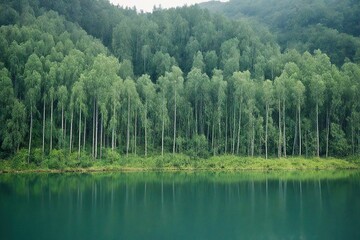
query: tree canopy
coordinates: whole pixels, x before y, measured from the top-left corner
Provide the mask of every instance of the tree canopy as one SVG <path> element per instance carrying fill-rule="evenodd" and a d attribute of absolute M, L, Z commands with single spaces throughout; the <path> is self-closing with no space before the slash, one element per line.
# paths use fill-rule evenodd
<path fill-rule="evenodd" d="M 106 0 L 38 1 L 25 0 L 21 1 L 0 1 L 1 12 L 6 9 L 7 15 L 0 15 L 0 133 L 1 157 L 9 157 L 22 148 L 28 148 L 29 161 L 33 161 L 32 157 L 34 149 L 41 149 L 43 156 L 59 149 L 80 155 L 84 152 L 91 154 L 95 160 L 101 158 L 108 149 L 124 155 L 134 154 L 141 155 L 158 154 L 166 152 L 187 154 L 194 157 L 224 154 L 273 157 L 294 155 L 311 156 L 346 156 L 360 153 L 360 66 L 351 55 L 346 61 L 338 61 L 321 50 L 312 51 L 313 47 L 301 51 L 294 49 L 281 50 L 274 36 L 264 27 L 243 20 L 237 21 L 213 14 L 196 6 L 164 10 L 155 8 L 153 13 L 138 13 L 133 9 L 124 9 L 111 5 Z"/>

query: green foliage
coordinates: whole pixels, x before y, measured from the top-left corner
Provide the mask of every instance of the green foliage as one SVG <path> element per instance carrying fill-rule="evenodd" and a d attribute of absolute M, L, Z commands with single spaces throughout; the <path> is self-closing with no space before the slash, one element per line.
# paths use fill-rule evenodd
<path fill-rule="evenodd" d="M 315 0 L 313 1 L 301 0 L 295 2 L 291 0 L 260 0 L 256 1 L 246 0 L 232 0 L 225 3 L 220 3 L 216 1 L 211 1 L 200 4 L 201 7 L 206 8 L 213 12 L 221 13 L 233 19 L 237 19 L 245 21 L 252 21 L 253 25 L 267 26 L 273 32 L 277 32 L 278 41 L 283 49 L 291 48 L 295 48 L 301 52 L 306 51 L 312 52 L 318 48 L 329 55 L 333 63 L 339 66 L 346 62 L 346 59 L 356 60 L 356 52 L 360 45 L 360 27 L 356 22 L 360 13 L 360 5 L 358 1 L 346 0 L 340 2 L 331 0 Z"/>
<path fill-rule="evenodd" d="M 331 152 L 333 156 L 337 156 L 342 157 L 347 156 L 350 150 L 350 146 L 347 142 L 345 135 L 345 134 L 341 128 L 338 124 L 332 123 L 330 127 L 330 134 L 332 139 L 330 148 L 332 152 Z"/>
<path fill-rule="evenodd" d="M 104 157 L 108 163 L 120 162 L 121 158 L 121 155 L 117 152 L 113 150 L 109 149 L 106 149 L 104 156 Z"/>
<path fill-rule="evenodd" d="M 190 150 L 188 151 L 188 155 L 192 157 L 194 159 L 200 158 L 204 159 L 208 158 L 210 154 L 208 150 L 208 142 L 205 136 L 206 135 L 198 135 L 194 136 L 190 144 Z"/>
<path fill-rule="evenodd" d="M 11 168 L 16 170 L 20 170 L 27 169 L 28 167 L 27 161 L 28 157 L 28 153 L 27 150 L 23 149 L 19 151 L 12 157 L 11 162 Z"/>
<path fill-rule="evenodd" d="M 348 22 L 353 20 L 330 20 L 333 13 L 306 14 L 304 1 L 299 1 L 299 11 L 291 22 L 280 13 L 277 19 L 266 9 L 258 9 L 260 2 L 272 9 L 288 5 L 290 1 L 243 1 L 243 6 L 252 6 L 242 14 L 254 16 L 265 10 L 263 20 L 276 23 L 274 28 L 280 29 L 279 42 L 288 41 L 291 48 L 293 36 L 283 36 L 283 30 L 296 26 L 296 30 L 305 28 L 309 41 L 296 47 L 299 51 L 292 49 L 282 52 L 274 37 L 267 29 L 252 21 L 232 21 L 194 6 L 167 10 L 158 10 L 149 15 L 111 6 L 107 1 L 81 1 L 73 5 L 66 1 L 23 1 L 9 1 L 1 4 L 0 12 L 10 11 L 0 18 L 0 71 L 0 130 L 1 158 L 16 158 L 25 152 L 21 148 L 29 146 L 28 155 L 30 164 L 46 168 L 61 169 L 85 167 L 90 168 L 112 167 L 165 168 L 197 168 L 204 164 L 197 159 L 206 159 L 213 155 L 254 156 L 270 158 L 276 156 L 345 156 L 360 153 L 360 105 L 359 90 L 360 68 L 352 56 L 359 37 L 348 38 L 327 28 L 342 25 L 349 34 Z M 237 164 L 244 168 L 250 162 L 237 159 L 226 162 L 209 161 L 205 166 L 220 169 Z M 334 57 L 329 49 L 335 49 L 344 42 L 346 46 Z M 342 68 L 338 67 L 343 55 L 350 56 Z M 315 41 L 324 46 L 329 55 L 317 49 Z M 338 44 L 325 43 L 329 35 L 333 36 Z M 325 6 L 314 0 L 317 9 L 326 11 Z M 23 160 L 15 160 L 15 168 L 22 168 Z M 340 4 L 345 13 L 351 10 L 344 10 L 349 1 Z M 320 17 L 324 20 L 323 26 L 317 26 Z"/>

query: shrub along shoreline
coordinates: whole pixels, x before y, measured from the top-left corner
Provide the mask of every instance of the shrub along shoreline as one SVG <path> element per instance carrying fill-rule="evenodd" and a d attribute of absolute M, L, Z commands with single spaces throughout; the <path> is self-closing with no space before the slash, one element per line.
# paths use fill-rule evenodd
<path fill-rule="evenodd" d="M 126 156 L 109 150 L 105 153 L 103 158 L 95 160 L 85 152 L 80 157 L 75 153 L 69 154 L 57 149 L 47 156 L 43 156 L 40 154 L 33 154 L 28 161 L 27 151 L 21 149 L 12 159 L 4 160 L 0 160 L 0 173 L 35 172 L 92 172 L 115 171 L 135 171 L 135 172 L 148 171 L 247 171 L 255 170 L 260 171 L 283 170 L 329 170 L 360 169 L 360 159 L 354 158 L 341 159 L 335 158 L 305 158 L 301 157 L 273 158 L 267 159 L 259 157 L 245 157 L 230 155 L 224 155 L 211 157 L 207 159 L 180 154 L 175 154 L 155 155 L 144 157 L 133 155 Z"/>

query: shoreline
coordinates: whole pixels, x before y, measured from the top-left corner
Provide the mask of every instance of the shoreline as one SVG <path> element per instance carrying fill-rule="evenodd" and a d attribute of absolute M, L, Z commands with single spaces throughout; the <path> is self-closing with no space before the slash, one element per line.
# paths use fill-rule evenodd
<path fill-rule="evenodd" d="M 227 172 L 231 173 L 242 172 L 261 172 L 292 171 L 305 172 L 310 171 L 339 170 L 360 170 L 360 162 L 355 162 L 342 159 L 293 159 L 289 158 L 277 159 L 247 158 L 223 156 L 224 157 L 215 157 L 205 160 L 192 160 L 188 161 L 184 160 L 171 162 L 173 161 L 148 161 L 138 157 L 136 161 L 124 163 L 119 162 L 109 163 L 100 160 L 89 162 L 93 165 L 86 167 L 73 167 L 62 165 L 57 168 L 52 168 L 45 166 L 37 166 L 33 164 L 25 165 L 18 167 L 11 166 L 11 161 L 7 160 L 0 163 L 0 174 L 42 173 L 90 173 L 113 172 L 123 173 L 130 172 L 218 172 Z"/>

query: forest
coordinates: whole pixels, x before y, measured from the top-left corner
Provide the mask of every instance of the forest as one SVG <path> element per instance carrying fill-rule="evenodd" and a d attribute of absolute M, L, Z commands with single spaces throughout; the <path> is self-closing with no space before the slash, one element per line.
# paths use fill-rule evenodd
<path fill-rule="evenodd" d="M 300 52 L 308 51 L 312 52 L 315 50 L 320 49 L 329 56 L 332 62 L 338 66 L 342 66 L 347 59 L 358 62 L 360 61 L 360 24 L 359 26 L 360 5 L 359 1 L 353 0 L 344 0 L 340 1 L 334 0 L 250 0 L 231 0 L 224 3 L 213 1 L 201 3 L 200 6 L 209 10 L 226 16 L 232 19 L 237 19 L 243 21 L 248 21 L 255 25 L 259 24 L 267 27 L 276 35 L 277 41 L 283 50 L 290 48 L 296 49 Z"/>
<path fill-rule="evenodd" d="M 329 52 L 327 45 L 313 45 L 309 47 L 298 39 L 300 48 L 290 46 L 285 48 L 279 37 L 283 37 L 288 32 L 274 31 L 259 21 L 244 19 L 231 19 L 196 6 L 168 9 L 154 8 L 152 14 L 112 5 L 106 0 L 61 0 L 57 1 L 37 0 L 0 0 L 0 159 L 8 159 L 22 151 L 27 153 L 27 162 L 35 162 L 38 155 L 46 156 L 55 151 L 62 151 L 69 154 L 88 155 L 95 159 L 102 159 L 111 151 L 123 156 L 143 156 L 179 153 L 201 158 L 212 156 L 231 155 L 270 158 L 293 156 L 314 157 L 339 157 L 354 156 L 360 154 L 360 79 L 359 50 L 359 30 L 343 25 L 346 37 L 337 39 L 337 44 L 354 50 L 349 52 L 336 48 Z M 325 37 L 321 32 L 314 30 L 309 38 L 313 39 Z M 287 39 L 296 40 L 288 33 Z M 334 56 L 334 50 L 341 52 Z"/>

